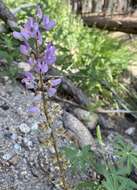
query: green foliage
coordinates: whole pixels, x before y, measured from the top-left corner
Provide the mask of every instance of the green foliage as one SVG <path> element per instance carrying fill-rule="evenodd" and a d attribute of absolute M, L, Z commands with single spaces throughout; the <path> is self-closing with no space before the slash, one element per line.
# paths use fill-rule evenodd
<path fill-rule="evenodd" d="M 137 165 L 137 153 L 134 149 L 131 144 L 129 144 L 126 142 L 124 140 L 121 136 L 118 136 L 115 140 L 114 146 L 115 150 L 115 154 L 119 157 L 119 162 L 123 164 L 123 168 L 125 164 L 128 170 L 128 174 L 129 173 L 132 171 L 133 167 L 136 167 Z"/>
<path fill-rule="evenodd" d="M 66 156 L 67 159 L 69 159 L 71 166 L 72 170 L 75 174 L 78 172 L 86 172 L 89 167 L 99 175 L 104 177 L 102 179 L 99 184 L 97 178 L 95 182 L 93 181 L 83 181 L 79 183 L 76 187 L 76 190 L 80 190 L 84 189 L 91 190 L 93 189 L 98 190 L 132 190 L 136 188 L 137 188 L 137 184 L 129 178 L 129 176 L 133 168 L 133 166 L 136 167 L 137 153 L 130 144 L 125 143 L 121 138 L 117 137 L 117 138 L 114 144 L 115 153 L 114 154 L 117 159 L 112 163 L 112 161 L 106 159 L 103 153 L 102 157 L 98 159 L 97 154 L 93 152 L 89 146 L 85 146 L 80 151 L 78 148 L 74 147 L 69 147 L 65 148 L 64 152 Z M 102 150 L 103 148 L 101 144 Z"/>
<path fill-rule="evenodd" d="M 85 170 L 88 168 L 90 167 L 88 166 L 94 165 L 93 161 L 94 159 L 91 160 L 92 155 L 91 152 L 90 146 L 86 146 L 81 150 L 78 149 L 74 146 L 70 146 L 72 147 L 65 147 L 63 151 L 67 159 L 68 157 L 71 164 L 71 168 L 74 173 L 79 170 L 81 172 L 87 171 Z"/>
<path fill-rule="evenodd" d="M 103 173 L 103 174 L 105 178 L 105 179 L 102 183 L 102 184 L 106 189 L 107 190 L 133 190 L 135 188 L 137 188 L 137 184 L 130 179 L 129 179 L 127 175 L 128 171 L 127 169 L 119 168 L 117 169 L 113 167 L 112 167 L 110 168 L 109 168 L 108 172 Z"/>
<path fill-rule="evenodd" d="M 17 75 L 18 71 L 17 66 L 12 62 L 15 62 L 18 58 L 19 60 L 19 52 L 18 48 L 15 47 L 18 47 L 18 42 L 15 41 L 11 35 L 6 35 L 4 34 L 0 36 L 0 58 L 1 62 L 0 73 L 1 77 L 3 75 L 7 75 L 12 79 L 14 80 Z"/>
<path fill-rule="evenodd" d="M 102 186 L 95 182 L 87 181 L 82 181 L 84 182 L 80 182 L 75 189 L 76 190 L 84 190 L 82 189 L 87 190 L 105 190 Z"/>

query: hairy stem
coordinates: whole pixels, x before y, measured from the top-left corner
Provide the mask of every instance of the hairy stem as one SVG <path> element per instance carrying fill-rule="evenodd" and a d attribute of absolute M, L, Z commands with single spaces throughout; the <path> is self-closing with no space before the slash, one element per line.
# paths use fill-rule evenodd
<path fill-rule="evenodd" d="M 51 135 L 53 146 L 54 148 L 57 161 L 60 173 L 61 181 L 63 185 L 64 190 L 68 190 L 68 188 L 66 184 L 66 180 L 65 179 L 63 166 L 61 164 L 60 157 L 57 146 L 56 138 L 54 134 L 53 130 L 51 130 Z M 43 79 L 42 73 L 40 73 L 40 83 L 42 94 L 43 109 L 44 111 L 45 117 L 46 115 L 47 123 L 48 127 L 52 129 L 49 115 L 48 114 L 48 107 L 47 102 L 45 98 L 44 88 Z"/>

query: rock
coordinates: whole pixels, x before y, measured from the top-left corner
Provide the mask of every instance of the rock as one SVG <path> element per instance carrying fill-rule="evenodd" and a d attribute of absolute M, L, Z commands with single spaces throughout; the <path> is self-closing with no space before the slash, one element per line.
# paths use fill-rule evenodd
<path fill-rule="evenodd" d="M 2 156 L 3 160 L 8 161 L 16 155 L 16 153 L 12 151 L 6 153 Z"/>
<path fill-rule="evenodd" d="M 129 128 L 124 132 L 128 135 L 133 135 L 135 131 L 135 128 L 133 127 Z"/>
<path fill-rule="evenodd" d="M 9 76 L 4 76 L 3 79 L 4 77 L 5 82 L 9 80 Z"/>
<path fill-rule="evenodd" d="M 32 132 L 33 131 L 38 130 L 39 126 L 38 127 L 38 123 L 34 123 L 31 127 Z"/>
<path fill-rule="evenodd" d="M 98 120 L 98 115 L 92 112 L 92 113 L 88 111 L 78 108 L 75 108 L 73 111 L 74 115 L 81 121 L 90 129 L 92 130 L 93 129 L 96 127 Z"/>
<path fill-rule="evenodd" d="M 18 155 L 14 155 L 9 161 L 10 164 L 15 165 L 17 164 L 19 160 L 19 156 Z"/>
<path fill-rule="evenodd" d="M 30 132 L 30 128 L 27 124 L 23 123 L 19 126 L 19 128 L 22 133 L 26 134 Z"/>
<path fill-rule="evenodd" d="M 33 142 L 27 138 L 24 138 L 23 141 L 24 146 L 28 148 L 30 150 L 33 146 Z"/>
<path fill-rule="evenodd" d="M 55 154 L 55 150 L 53 146 L 52 146 L 48 147 L 48 148 L 51 154 Z"/>
<path fill-rule="evenodd" d="M 92 145 L 92 147 L 95 146 L 95 143 L 93 138 L 91 134 L 88 129 L 84 126 L 82 122 L 80 121 L 75 117 L 71 114 L 65 111 L 64 112 L 63 117 L 64 127 L 74 133 L 79 142 L 80 146 L 82 147 L 86 145 Z"/>
<path fill-rule="evenodd" d="M 11 136 L 11 139 L 15 141 L 17 138 L 17 136 L 14 132 Z"/>
<path fill-rule="evenodd" d="M 21 146 L 20 145 L 16 143 L 15 145 L 14 143 L 14 149 L 16 153 L 20 152 L 21 150 Z"/>

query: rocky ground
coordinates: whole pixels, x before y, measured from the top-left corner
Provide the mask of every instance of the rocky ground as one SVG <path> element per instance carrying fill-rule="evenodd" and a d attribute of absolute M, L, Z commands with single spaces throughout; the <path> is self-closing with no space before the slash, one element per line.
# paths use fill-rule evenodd
<path fill-rule="evenodd" d="M 42 123 L 46 121 L 44 116 L 42 113 L 38 114 L 30 114 L 26 111 L 31 104 L 32 106 L 32 101 L 35 95 L 34 92 L 27 91 L 18 83 L 12 83 L 7 76 L 0 79 L 0 190 L 61 190 L 57 184 L 59 184 L 59 174 L 58 169 L 56 166 L 54 150 L 49 140 L 50 138 L 51 130 L 43 127 Z M 95 130 L 97 124 L 98 116 L 94 114 L 90 115 L 90 120 L 84 120 L 87 116 L 87 112 L 79 109 L 73 109 L 73 115 L 68 112 L 63 113 L 60 103 L 53 102 L 49 102 L 49 110 L 50 114 L 53 119 L 53 130 L 56 132 L 57 144 L 60 149 L 69 144 L 74 140 L 72 137 L 77 136 L 76 141 L 81 146 L 89 143 L 94 146 L 96 146 L 93 138 Z M 114 136 L 120 133 L 126 137 L 129 141 L 134 140 L 134 146 L 137 150 L 136 139 L 136 129 L 137 123 L 136 121 L 132 122 L 125 119 L 124 114 L 121 118 L 106 117 L 102 115 L 104 117 L 100 117 L 102 123 L 102 134 L 107 137 L 105 141 L 106 144 L 105 149 L 109 154 L 113 154 L 111 143 Z M 71 173 L 67 172 L 67 180 L 72 184 L 78 180 L 78 178 L 71 175 Z M 64 126 L 68 128 L 74 135 L 70 135 Z M 63 115 L 64 115 L 65 121 L 63 119 Z M 83 176 L 84 179 L 87 176 Z"/>
<path fill-rule="evenodd" d="M 54 185 L 58 179 L 58 174 L 51 161 L 50 162 L 50 158 L 54 152 L 54 148 L 50 145 L 46 148 L 46 142 L 49 136 L 51 131 L 43 128 L 40 124 L 45 119 L 43 115 L 39 114 L 33 115 L 28 114 L 26 110 L 31 105 L 34 94 L 33 92 L 26 92 L 24 88 L 18 84 L 13 84 L 6 77 L 0 81 L 0 190 L 31 190 L 38 190 L 59 189 Z M 57 112 L 56 117 L 54 116 L 54 123 L 53 127 L 57 127 L 55 130 L 63 131 L 63 127 L 61 117 L 61 109 L 59 105 L 55 103 L 51 103 L 51 109 L 56 107 Z M 70 143 L 63 137 L 58 138 L 58 146 L 62 147 Z M 49 174 L 50 172 L 51 183 L 48 179 Z"/>

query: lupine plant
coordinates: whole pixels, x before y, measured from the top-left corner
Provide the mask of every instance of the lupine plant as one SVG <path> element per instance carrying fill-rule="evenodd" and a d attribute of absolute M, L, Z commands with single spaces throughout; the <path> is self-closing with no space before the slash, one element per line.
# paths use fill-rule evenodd
<path fill-rule="evenodd" d="M 20 31 L 14 31 L 13 34 L 14 38 L 20 41 L 21 42 L 20 49 L 21 54 L 26 58 L 26 62 L 30 65 L 30 71 L 28 72 L 23 73 L 23 77 L 22 82 L 26 87 L 26 88 L 31 89 L 33 88 L 41 92 L 40 97 L 35 97 L 35 100 L 36 99 L 40 98 L 43 104 L 43 111 L 45 115 L 46 119 L 46 125 L 47 127 L 52 129 L 52 126 L 50 118 L 48 112 L 48 106 L 47 102 L 48 98 L 45 97 L 53 97 L 57 90 L 57 86 L 61 83 L 61 79 L 59 78 L 53 78 L 45 81 L 45 76 L 50 68 L 51 67 L 55 64 L 56 58 L 56 49 L 52 42 L 50 41 L 43 40 L 42 35 L 43 31 L 47 33 L 55 27 L 55 21 L 51 20 L 48 15 L 44 15 L 39 5 L 38 7 L 37 5 L 35 17 L 30 17 L 24 25 L 24 26 L 20 28 Z M 58 165 L 60 173 L 60 177 L 62 185 L 64 190 L 67 190 L 68 188 L 65 180 L 63 168 L 61 163 L 56 141 L 55 135 L 53 130 L 51 130 L 51 136 L 52 142 L 55 152 Z M 40 111 L 40 107 L 33 106 L 29 108 L 28 107 L 28 111 L 33 113 L 38 112 Z M 45 49 L 42 48 L 45 46 Z"/>

